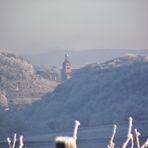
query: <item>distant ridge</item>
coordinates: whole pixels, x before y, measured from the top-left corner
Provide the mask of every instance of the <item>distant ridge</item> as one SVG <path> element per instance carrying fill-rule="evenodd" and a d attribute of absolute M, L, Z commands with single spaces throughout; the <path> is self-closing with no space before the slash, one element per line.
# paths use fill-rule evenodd
<path fill-rule="evenodd" d="M 114 58 L 124 56 L 128 54 L 137 54 L 148 55 L 148 49 L 138 49 L 140 50 L 132 49 L 90 49 L 86 50 L 70 50 L 68 51 L 73 68 L 78 68 L 83 67 L 87 64 L 97 63 L 101 63 Z M 34 64 L 44 64 L 55 65 L 59 67 L 61 67 L 61 63 L 64 59 L 65 50 L 51 50 L 50 48 L 50 50 L 39 54 L 35 53 L 34 54 L 26 55 L 25 57 L 29 58 Z"/>

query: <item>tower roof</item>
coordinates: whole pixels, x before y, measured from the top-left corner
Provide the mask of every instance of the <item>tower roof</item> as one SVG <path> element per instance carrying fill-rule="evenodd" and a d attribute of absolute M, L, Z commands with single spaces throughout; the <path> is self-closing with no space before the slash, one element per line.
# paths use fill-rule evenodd
<path fill-rule="evenodd" d="M 71 65 L 71 62 L 69 61 L 69 57 L 68 53 L 65 53 L 65 59 L 63 63 L 63 66 L 67 64 Z"/>
<path fill-rule="evenodd" d="M 65 55 L 65 60 L 68 60 L 69 56 L 67 52 Z"/>
<path fill-rule="evenodd" d="M 67 52 L 65 55 L 65 59 L 63 63 L 63 64 L 67 63 L 71 64 L 69 60 L 69 56 Z"/>

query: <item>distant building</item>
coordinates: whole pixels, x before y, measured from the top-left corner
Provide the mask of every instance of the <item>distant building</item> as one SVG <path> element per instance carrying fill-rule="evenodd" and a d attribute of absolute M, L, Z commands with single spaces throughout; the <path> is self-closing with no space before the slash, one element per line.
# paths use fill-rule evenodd
<path fill-rule="evenodd" d="M 62 66 L 62 80 L 66 80 L 71 78 L 72 76 L 72 66 L 68 58 L 68 54 L 65 54 L 65 59 Z"/>
<path fill-rule="evenodd" d="M 60 69 L 55 66 L 53 66 L 50 71 L 50 79 L 56 81 L 60 81 L 61 79 L 61 73 Z"/>

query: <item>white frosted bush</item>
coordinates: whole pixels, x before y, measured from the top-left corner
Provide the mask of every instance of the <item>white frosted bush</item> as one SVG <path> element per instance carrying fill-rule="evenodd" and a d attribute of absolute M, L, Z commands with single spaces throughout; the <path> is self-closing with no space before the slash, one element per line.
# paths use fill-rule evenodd
<path fill-rule="evenodd" d="M 13 140 L 11 140 L 10 137 L 7 137 L 7 140 L 9 148 L 16 148 L 16 144 L 17 140 L 16 136 L 17 136 L 15 132 Z M 23 143 L 23 136 L 20 136 L 19 141 L 19 148 L 23 148 L 24 144 Z"/>
<path fill-rule="evenodd" d="M 76 141 L 77 141 L 77 137 L 78 127 L 80 126 L 80 122 L 76 120 L 75 123 L 75 125 L 73 135 L 72 137 L 62 136 L 56 137 L 55 141 L 56 143 L 56 148 L 58 148 L 62 146 L 64 146 L 66 148 L 77 148 Z"/>

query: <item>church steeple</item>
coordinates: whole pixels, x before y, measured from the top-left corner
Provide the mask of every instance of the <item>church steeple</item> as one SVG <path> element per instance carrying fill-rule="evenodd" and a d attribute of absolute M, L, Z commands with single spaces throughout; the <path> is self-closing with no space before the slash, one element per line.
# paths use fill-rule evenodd
<path fill-rule="evenodd" d="M 67 52 L 65 55 L 65 60 L 69 60 L 68 59 L 69 56 Z"/>
<path fill-rule="evenodd" d="M 65 59 L 62 66 L 62 78 L 63 80 L 70 79 L 72 75 L 72 68 L 71 64 L 69 60 L 69 56 L 67 52 L 65 55 Z"/>

